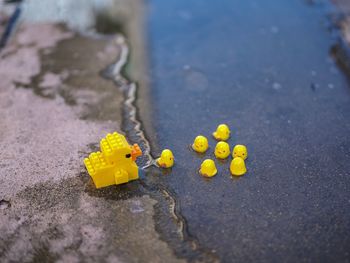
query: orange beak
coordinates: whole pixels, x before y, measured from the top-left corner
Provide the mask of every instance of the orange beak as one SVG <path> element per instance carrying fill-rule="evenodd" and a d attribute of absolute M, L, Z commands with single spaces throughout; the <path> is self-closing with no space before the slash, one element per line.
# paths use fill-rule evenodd
<path fill-rule="evenodd" d="M 141 156 L 142 154 L 142 152 L 138 144 L 134 144 L 131 148 L 131 156 L 133 161 L 135 161 L 137 157 Z"/>

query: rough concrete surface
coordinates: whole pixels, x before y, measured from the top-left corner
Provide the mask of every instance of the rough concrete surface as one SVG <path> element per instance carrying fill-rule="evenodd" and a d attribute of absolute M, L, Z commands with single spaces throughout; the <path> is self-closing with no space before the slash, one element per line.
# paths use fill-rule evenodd
<path fill-rule="evenodd" d="M 338 6 L 340 10 L 346 13 L 350 14 L 350 4 L 348 0 L 332 0 L 332 2 Z"/>
<path fill-rule="evenodd" d="M 349 46 L 350 44 L 350 2 L 346 0 L 332 0 L 339 9 L 342 15 L 342 16 L 341 20 L 339 24 L 341 31 L 342 35 L 346 41 Z"/>
<path fill-rule="evenodd" d="M 122 94 L 112 82 L 101 77 L 101 71 L 116 60 L 120 51 L 114 37 L 84 37 L 65 29 L 62 25 L 25 23 L 20 26 L 15 35 L 0 55 L 0 225 L 0 262 L 159 262 L 178 262 L 171 249 L 159 237 L 154 225 L 154 207 L 156 201 L 138 191 L 128 191 L 132 184 L 124 191 L 112 187 L 102 191 L 96 191 L 82 164 L 82 158 L 98 147 L 99 139 L 109 131 L 120 130 Z"/>
<path fill-rule="evenodd" d="M 348 77 L 350 74 L 350 2 L 346 0 L 333 0 L 336 7 L 336 9 L 332 14 L 334 25 L 335 36 L 337 37 L 337 42 L 332 48 L 331 53 L 338 65 Z"/>
<path fill-rule="evenodd" d="M 341 28 L 342 34 L 344 38 L 345 39 L 348 46 L 350 45 L 350 12 L 348 13 L 347 13 L 346 17 L 342 20 L 341 24 Z M 350 2 L 349 4 L 349 10 L 350 8 Z"/>
<path fill-rule="evenodd" d="M 0 37 L 4 32 L 5 27 L 6 25 L 7 20 L 7 16 L 4 12 L 3 13 L 0 9 Z"/>

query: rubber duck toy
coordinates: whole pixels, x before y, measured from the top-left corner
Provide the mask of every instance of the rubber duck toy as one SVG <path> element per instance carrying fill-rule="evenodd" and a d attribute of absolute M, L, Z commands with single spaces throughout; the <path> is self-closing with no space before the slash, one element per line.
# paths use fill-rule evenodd
<path fill-rule="evenodd" d="M 216 140 L 225 141 L 230 137 L 230 130 L 228 126 L 229 125 L 224 124 L 220 124 L 217 128 L 213 135 Z"/>
<path fill-rule="evenodd" d="M 240 157 L 235 157 L 231 162 L 230 167 L 230 171 L 232 175 L 239 176 L 244 175 L 247 171 L 245 164 L 245 160 Z"/>
<path fill-rule="evenodd" d="M 208 143 L 208 139 L 204 136 L 200 135 L 196 137 L 192 145 L 192 149 L 197 152 L 199 153 L 203 153 L 206 152 L 209 146 Z"/>
<path fill-rule="evenodd" d="M 228 144 L 228 143 L 221 141 L 219 142 L 218 142 L 215 148 L 215 149 L 214 153 L 217 158 L 222 159 L 226 159 L 230 154 L 230 148 Z"/>
<path fill-rule="evenodd" d="M 161 155 L 156 161 L 159 166 L 165 168 L 169 168 L 173 166 L 174 164 L 174 158 L 173 154 L 170 149 L 166 149 L 162 151 Z"/>
<path fill-rule="evenodd" d="M 201 167 L 199 171 L 202 176 L 207 177 L 212 177 L 216 175 L 217 173 L 217 169 L 214 161 L 210 159 L 207 159 L 202 162 Z"/>
<path fill-rule="evenodd" d="M 245 145 L 235 145 L 232 152 L 232 156 L 233 158 L 237 157 L 241 157 L 244 160 L 246 160 L 248 156 L 247 149 Z"/>

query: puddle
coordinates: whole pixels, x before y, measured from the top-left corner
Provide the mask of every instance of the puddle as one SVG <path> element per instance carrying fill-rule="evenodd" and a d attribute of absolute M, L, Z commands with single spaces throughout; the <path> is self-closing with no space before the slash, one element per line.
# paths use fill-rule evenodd
<path fill-rule="evenodd" d="M 262 2 L 250 1 L 221 1 L 220 5 L 195 2 L 168 1 L 152 0 L 149 20 L 151 93 L 154 124 L 157 134 L 148 134 L 151 144 L 157 142 L 160 148 L 171 148 L 177 161 L 170 176 L 158 178 L 166 188 L 172 189 L 172 194 L 181 207 L 181 214 L 186 220 L 186 231 L 196 237 L 197 242 L 213 249 L 223 262 L 274 261 L 327 260 L 332 261 L 335 256 L 341 261 L 348 257 L 346 244 L 349 226 L 342 222 L 339 230 L 335 230 L 333 222 L 327 216 L 330 210 L 339 221 L 350 218 L 349 205 L 342 201 L 344 195 L 349 196 L 345 189 L 350 185 L 349 177 L 343 176 L 349 172 L 348 151 L 330 152 L 336 144 L 341 150 L 347 145 L 349 130 L 350 95 L 347 81 L 339 72 L 328 53 L 335 41 L 328 27 L 329 2 L 325 1 L 303 1 L 285 2 L 270 0 Z M 236 144 L 246 144 L 250 153 L 246 164 L 249 173 L 238 179 L 230 177 L 229 163 L 219 163 L 217 176 L 208 182 L 196 174 L 203 159 L 196 156 L 187 147 L 199 133 L 207 136 L 212 150 L 205 157 L 216 160 L 212 152 L 216 142 L 211 135 L 219 123 L 227 123 L 232 129 L 232 136 L 228 142 L 232 147 Z M 339 169 L 335 170 L 326 165 L 328 158 Z M 337 231 L 336 240 L 331 244 L 326 240 L 333 237 L 333 231 Z M 316 224 L 319 230 L 311 231 Z M 330 245 L 333 252 L 326 251 Z M 183 13 L 192 15 L 184 18 Z M 310 221 L 310 216 L 317 219 Z"/>

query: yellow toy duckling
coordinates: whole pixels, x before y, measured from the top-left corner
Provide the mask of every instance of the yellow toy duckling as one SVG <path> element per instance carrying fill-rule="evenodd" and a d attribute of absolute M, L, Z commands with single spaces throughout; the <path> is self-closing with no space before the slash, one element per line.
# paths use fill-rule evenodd
<path fill-rule="evenodd" d="M 170 149 L 166 149 L 162 151 L 160 158 L 159 157 L 156 161 L 159 166 L 165 168 L 169 168 L 173 166 L 174 164 L 174 158 L 173 154 Z"/>
<path fill-rule="evenodd" d="M 232 152 L 232 156 L 233 158 L 237 157 L 241 157 L 244 160 L 246 160 L 248 156 L 247 149 L 245 145 L 235 145 Z"/>
<path fill-rule="evenodd" d="M 216 175 L 217 173 L 217 169 L 214 161 L 210 159 L 207 159 L 202 162 L 201 167 L 199 171 L 202 176 L 207 177 L 212 177 Z"/>
<path fill-rule="evenodd" d="M 232 174 L 232 175 L 239 176 L 240 176 L 246 173 L 247 171 L 245 164 L 245 162 L 242 158 L 238 157 L 235 157 L 231 162 L 230 166 L 230 170 Z"/>
<path fill-rule="evenodd" d="M 220 140 L 225 141 L 230 137 L 230 130 L 228 126 L 229 125 L 224 124 L 220 124 L 217 128 L 213 135 L 216 140 Z"/>
<path fill-rule="evenodd" d="M 228 143 L 221 141 L 219 142 L 218 142 L 215 148 L 215 149 L 214 153 L 217 158 L 222 159 L 226 159 L 230 154 L 230 148 Z"/>
<path fill-rule="evenodd" d="M 203 153 L 207 151 L 208 147 L 209 147 L 207 138 L 204 136 L 200 135 L 196 137 L 192 145 L 192 149 L 197 152 L 199 153 Z"/>

